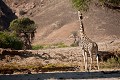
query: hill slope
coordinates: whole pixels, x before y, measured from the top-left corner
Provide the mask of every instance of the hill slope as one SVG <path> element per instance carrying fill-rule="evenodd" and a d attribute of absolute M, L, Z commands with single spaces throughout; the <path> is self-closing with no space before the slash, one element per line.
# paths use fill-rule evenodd
<path fill-rule="evenodd" d="M 77 15 L 77 11 L 72 7 L 70 0 L 2 0 L 6 2 L 8 6 L 10 6 L 15 13 L 18 17 L 24 17 L 22 16 L 29 17 L 35 21 L 38 26 L 37 32 L 36 35 L 34 42 L 34 44 L 42 44 L 53 43 L 64 42 L 69 44 L 72 40 L 68 37 L 71 35 L 71 32 L 76 31 L 79 29 L 79 24 Z M 96 3 L 92 3 L 88 12 L 85 12 L 83 16 L 84 16 L 84 25 L 86 34 L 94 41 L 100 42 L 104 41 L 113 40 L 119 39 L 120 35 L 120 13 L 117 11 L 112 10 L 104 8 L 98 4 Z M 21 15 L 20 13 L 21 11 L 25 12 L 25 13 Z"/>

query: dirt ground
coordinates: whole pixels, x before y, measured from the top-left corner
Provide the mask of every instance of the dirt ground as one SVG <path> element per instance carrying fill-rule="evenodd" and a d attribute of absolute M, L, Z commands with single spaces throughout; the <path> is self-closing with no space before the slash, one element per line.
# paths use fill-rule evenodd
<path fill-rule="evenodd" d="M 113 68 L 112 70 L 108 69 L 109 70 L 105 69 L 104 70 L 100 69 L 99 71 L 95 70 L 90 71 L 92 72 L 75 71 L 66 71 L 48 72 L 50 71 L 46 72 L 41 72 L 41 71 L 37 73 L 38 72 L 31 72 L 30 74 L 26 73 L 21 73 L 17 74 L 19 73 L 9 74 L 1 74 L 0 76 L 0 80 L 57 80 L 61 79 L 66 80 L 80 79 L 87 80 L 109 80 L 107 79 L 112 80 L 120 80 L 120 70 L 116 69 L 114 70 Z M 13 61 L 13 62 L 15 61 L 17 63 L 23 64 L 23 65 L 27 64 L 31 64 L 31 65 L 35 64 L 36 66 L 36 60 L 37 62 L 39 61 L 43 63 L 44 64 L 50 64 L 55 63 L 53 64 L 70 63 L 77 64 L 78 61 L 79 63 L 81 58 L 82 59 L 80 55 L 80 49 L 77 47 L 72 47 L 68 48 L 62 48 L 54 49 L 38 50 L 29 50 L 29 51 L 33 52 L 28 54 L 24 53 L 25 54 L 17 53 L 11 54 L 12 58 L 11 56 L 10 62 L 7 63 L 9 63 Z M 103 51 L 105 53 L 107 53 L 103 50 L 106 50 L 106 47 L 102 47 L 102 46 L 106 44 L 104 44 L 99 43 L 99 47 L 100 47 L 99 49 Z M 108 50 L 111 50 L 112 47 L 115 48 L 115 46 L 112 46 L 110 46 L 114 44 L 119 42 L 115 42 L 113 43 L 108 45 L 107 43 L 106 45 L 111 47 L 107 47 Z M 43 53 L 47 53 L 51 56 L 42 56 Z M 17 57 L 15 57 L 16 55 L 14 54 L 17 54 Z M 117 47 L 119 47 L 120 46 L 116 46 Z M 18 59 L 19 58 L 21 59 Z"/>

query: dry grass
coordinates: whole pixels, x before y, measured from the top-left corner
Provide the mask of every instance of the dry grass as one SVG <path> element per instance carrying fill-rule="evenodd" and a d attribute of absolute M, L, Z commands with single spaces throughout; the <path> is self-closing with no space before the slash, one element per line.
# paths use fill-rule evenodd
<path fill-rule="evenodd" d="M 112 57 L 113 58 L 109 58 L 107 61 L 101 62 L 100 63 L 100 68 L 103 69 L 119 69 L 120 67 L 120 57 L 116 58 Z"/>
<path fill-rule="evenodd" d="M 0 59 L 1 57 L 0 64 L 0 73 L 4 74 L 9 73 L 10 73 L 11 70 L 13 72 L 11 73 L 18 72 L 24 72 L 30 70 L 28 71 L 35 72 L 41 72 L 58 71 L 83 71 L 84 67 L 83 63 L 81 59 L 82 57 L 80 55 L 79 48 L 75 47 L 71 48 L 65 48 L 53 49 L 39 50 L 39 52 L 37 51 L 38 52 L 37 54 L 27 51 L 29 52 L 25 51 L 24 53 L 20 53 L 19 56 L 16 52 L 16 54 L 1 54 Z M 103 60 L 100 61 L 100 69 L 119 69 L 120 67 L 120 58 L 119 51 L 112 52 L 106 51 L 106 52 L 104 51 L 99 52 L 101 53 L 100 56 Z M 47 58 L 44 56 L 42 56 L 43 53 L 46 53 L 51 57 Z M 103 55 L 104 54 L 106 55 Z"/>
<path fill-rule="evenodd" d="M 5 63 L 1 65 L 0 66 L 0 74 L 11 74 L 20 72 L 23 73 L 27 73 L 28 69 L 30 72 L 43 72 L 58 71 L 74 71 L 75 70 L 74 67 L 68 66 L 70 65 L 58 64 L 48 64 L 44 65 L 40 63 L 35 63 L 40 65 L 32 65 L 30 64 L 26 65 L 22 65 L 15 63 L 6 63 L 8 64 Z"/>
<path fill-rule="evenodd" d="M 58 48 L 62 48 L 69 47 L 67 45 L 61 42 L 59 43 L 52 44 L 40 45 L 34 45 L 32 46 L 32 50 L 47 49 Z"/>

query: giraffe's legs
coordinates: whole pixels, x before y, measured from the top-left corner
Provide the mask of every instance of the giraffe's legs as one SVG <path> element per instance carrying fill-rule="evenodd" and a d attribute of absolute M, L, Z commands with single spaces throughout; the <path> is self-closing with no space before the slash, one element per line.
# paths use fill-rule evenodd
<path fill-rule="evenodd" d="M 98 55 L 96 56 L 97 62 L 97 68 L 99 71 L 99 66 Z"/>
<path fill-rule="evenodd" d="M 88 71 L 88 61 L 87 52 L 85 52 L 85 71 Z"/>
<path fill-rule="evenodd" d="M 86 60 L 85 51 L 83 49 L 82 51 L 84 63 L 84 67 L 86 71 Z"/>
<path fill-rule="evenodd" d="M 96 54 L 96 58 L 97 64 L 97 68 L 99 71 L 99 63 L 98 56 L 99 58 L 98 51 L 97 49 L 95 52 Z"/>
<path fill-rule="evenodd" d="M 92 52 L 90 51 L 89 50 L 90 60 L 90 71 L 92 68 L 93 60 L 92 56 Z"/>

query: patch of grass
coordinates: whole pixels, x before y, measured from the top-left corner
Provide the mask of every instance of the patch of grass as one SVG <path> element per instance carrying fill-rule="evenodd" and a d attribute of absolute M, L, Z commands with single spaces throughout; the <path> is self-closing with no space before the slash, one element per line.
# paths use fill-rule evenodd
<path fill-rule="evenodd" d="M 33 45 L 32 48 L 32 50 L 36 50 L 43 49 L 45 47 L 42 45 Z"/>
<path fill-rule="evenodd" d="M 62 67 L 71 67 L 71 65 L 59 64 L 49 64 L 45 65 L 41 68 L 49 68 Z"/>
<path fill-rule="evenodd" d="M 52 48 L 63 48 L 68 47 L 68 46 L 61 42 L 59 43 L 46 45 L 34 45 L 32 46 L 32 50 L 47 49 Z"/>
<path fill-rule="evenodd" d="M 45 72 L 52 71 L 65 71 L 74 70 L 74 67 L 69 66 L 71 65 L 60 64 L 56 63 L 58 64 L 51 64 L 53 63 L 44 65 L 37 63 L 40 65 L 33 65 L 29 64 L 25 65 L 21 65 L 17 63 L 13 64 L 15 63 L 6 63 L 8 64 L 4 64 L 4 66 L 0 65 L 0 74 L 3 74 L 7 72 L 5 71 L 9 72 L 7 71 L 19 72 L 23 72 L 28 70 L 33 71 L 40 71 L 44 72 L 45 70 Z"/>
<path fill-rule="evenodd" d="M 63 48 L 68 47 L 68 46 L 61 42 L 59 43 L 53 44 L 53 46 L 56 46 L 58 48 Z"/>
<path fill-rule="evenodd" d="M 101 62 L 100 65 L 100 66 L 103 70 L 103 68 L 115 69 L 113 68 L 120 68 L 120 56 L 119 58 L 115 58 L 113 57 L 109 59 L 105 62 Z"/>
<path fill-rule="evenodd" d="M 11 70 L 15 72 L 18 72 L 24 70 L 22 71 L 27 70 L 41 69 L 43 66 L 43 64 L 39 62 L 37 65 L 33 64 L 30 64 L 22 65 L 19 63 L 5 63 L 0 65 L 0 73 L 8 71 L 12 71 Z"/>
<path fill-rule="evenodd" d="M 70 66 L 71 65 L 59 64 L 46 64 L 48 65 L 44 65 L 41 70 L 43 72 L 56 71 L 74 71 L 75 70 L 74 67 Z"/>
<path fill-rule="evenodd" d="M 75 47 L 79 46 L 79 42 L 75 42 L 77 43 L 73 43 L 69 46 L 73 47 Z"/>
<path fill-rule="evenodd" d="M 43 68 L 52 68 L 56 67 L 56 64 L 48 64 L 42 67 Z"/>

